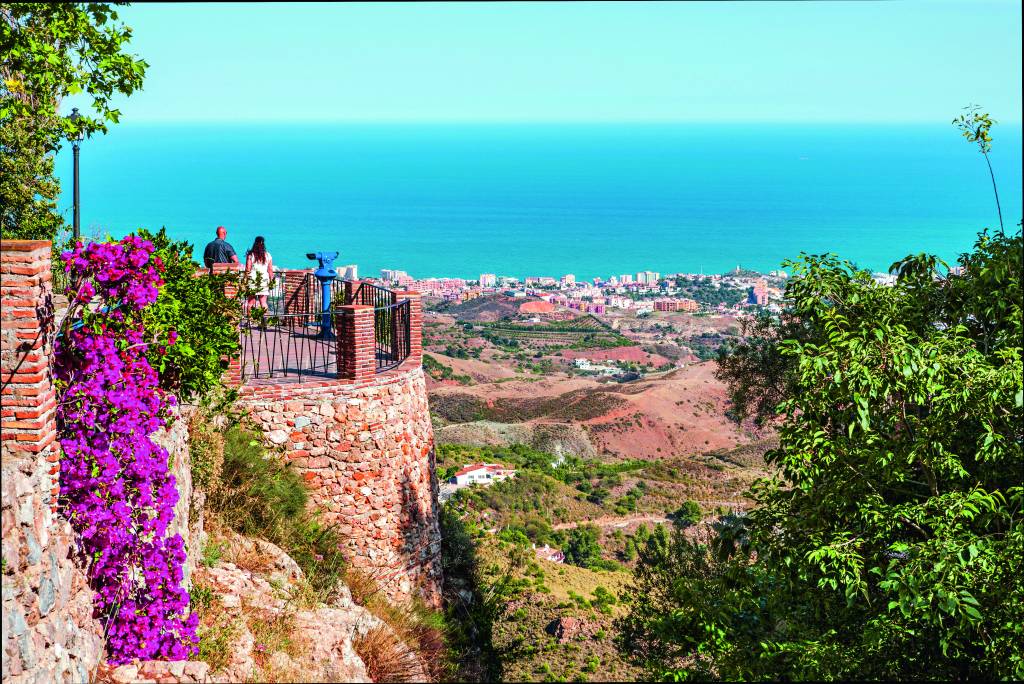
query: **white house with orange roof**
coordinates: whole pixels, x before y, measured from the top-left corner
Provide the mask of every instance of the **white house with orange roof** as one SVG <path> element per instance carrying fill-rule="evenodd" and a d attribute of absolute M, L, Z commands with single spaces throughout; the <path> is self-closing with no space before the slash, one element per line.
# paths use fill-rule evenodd
<path fill-rule="evenodd" d="M 514 476 L 516 471 L 501 464 L 487 463 L 477 463 L 468 465 L 460 469 L 450 478 L 449 482 L 457 487 L 461 487 L 476 484 L 483 484 L 488 485 Z"/>

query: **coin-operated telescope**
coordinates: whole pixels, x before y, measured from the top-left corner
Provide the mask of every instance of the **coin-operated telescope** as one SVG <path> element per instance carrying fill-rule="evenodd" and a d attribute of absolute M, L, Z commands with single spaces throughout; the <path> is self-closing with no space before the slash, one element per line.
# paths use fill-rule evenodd
<path fill-rule="evenodd" d="M 333 266 L 333 261 L 339 256 L 339 252 L 318 251 L 313 253 L 307 253 L 307 258 L 318 261 L 319 266 L 314 275 L 320 283 L 322 294 L 321 298 L 322 304 L 321 320 L 320 324 L 321 330 L 317 337 L 325 339 L 331 339 L 335 337 L 333 330 L 331 311 L 331 284 L 337 277 L 337 272 Z"/>

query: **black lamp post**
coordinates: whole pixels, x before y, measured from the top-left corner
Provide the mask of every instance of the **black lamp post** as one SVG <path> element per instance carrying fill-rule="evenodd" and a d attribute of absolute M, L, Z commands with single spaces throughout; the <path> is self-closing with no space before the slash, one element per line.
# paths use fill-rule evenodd
<path fill-rule="evenodd" d="M 79 164 L 80 144 L 84 137 L 84 132 L 78 128 L 78 122 L 81 117 L 78 108 L 74 108 L 68 118 L 76 126 L 76 131 L 72 139 L 74 164 L 73 181 L 73 234 L 76 241 L 80 238 L 80 195 L 79 172 Z"/>

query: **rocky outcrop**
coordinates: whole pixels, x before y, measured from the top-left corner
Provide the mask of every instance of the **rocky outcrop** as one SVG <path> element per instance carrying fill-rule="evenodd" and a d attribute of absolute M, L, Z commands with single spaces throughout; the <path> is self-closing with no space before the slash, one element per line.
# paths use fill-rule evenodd
<path fill-rule="evenodd" d="M 319 682 L 369 682 L 366 666 L 355 650 L 357 640 L 375 630 L 390 630 L 388 626 L 361 606 L 355 605 L 346 587 L 340 586 L 340 596 L 329 605 L 299 607 L 291 596 L 259 574 L 226 562 L 212 568 L 200 568 L 195 575 L 196 584 L 210 591 L 217 605 L 212 606 L 220 624 L 227 625 L 233 637 L 227 649 L 229 656 L 224 667 L 210 676 L 210 681 L 225 682 L 260 680 Z M 270 626 L 278 632 L 277 643 L 288 643 L 286 648 L 276 649 L 261 636 Z"/>
<path fill-rule="evenodd" d="M 553 621 L 547 626 L 545 631 L 554 636 L 560 645 L 573 640 L 585 638 L 593 636 L 601 627 L 600 623 L 586 620 L 581 618 L 568 616 L 563 616 Z"/>

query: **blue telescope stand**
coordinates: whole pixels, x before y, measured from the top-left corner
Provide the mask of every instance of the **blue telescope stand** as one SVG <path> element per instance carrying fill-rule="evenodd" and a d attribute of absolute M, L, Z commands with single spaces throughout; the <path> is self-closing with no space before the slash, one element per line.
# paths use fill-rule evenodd
<path fill-rule="evenodd" d="M 322 307 L 319 337 L 325 339 L 334 339 L 335 335 L 333 329 L 331 313 L 331 284 L 337 277 L 337 273 L 333 266 L 333 261 L 339 256 L 339 252 L 331 252 L 319 251 L 314 253 L 307 253 L 307 258 L 318 261 L 319 266 L 314 275 L 320 283 L 322 295 Z"/>

